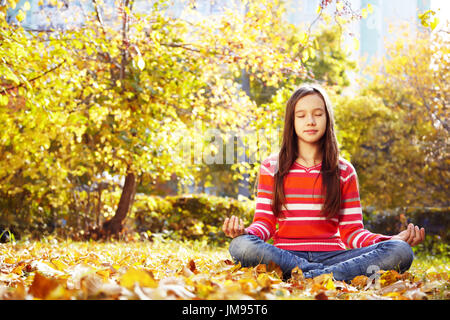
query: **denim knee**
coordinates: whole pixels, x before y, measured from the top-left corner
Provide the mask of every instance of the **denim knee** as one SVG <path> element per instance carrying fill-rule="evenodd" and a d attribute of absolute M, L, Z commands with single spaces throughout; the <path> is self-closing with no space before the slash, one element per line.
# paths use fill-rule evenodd
<path fill-rule="evenodd" d="M 232 257 L 237 261 L 242 261 L 247 252 L 253 251 L 252 250 L 252 246 L 254 246 L 255 241 L 258 241 L 259 237 L 252 235 L 243 235 L 233 238 L 229 245 L 229 252 Z"/>
<path fill-rule="evenodd" d="M 414 256 L 411 246 L 407 242 L 400 240 L 387 240 L 384 244 L 388 249 L 390 253 L 395 259 L 397 261 L 396 265 L 400 272 L 404 272 L 409 269 L 413 262 Z"/>

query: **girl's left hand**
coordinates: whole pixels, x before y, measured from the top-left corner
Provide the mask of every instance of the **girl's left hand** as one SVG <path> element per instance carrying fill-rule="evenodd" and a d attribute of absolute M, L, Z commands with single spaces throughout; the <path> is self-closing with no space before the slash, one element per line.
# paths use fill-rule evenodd
<path fill-rule="evenodd" d="M 420 228 L 420 230 L 418 226 L 414 226 L 411 222 L 407 228 L 407 229 L 392 237 L 391 240 L 402 240 L 406 242 L 412 247 L 417 245 L 424 241 L 425 237 L 425 230 L 424 228 Z"/>
<path fill-rule="evenodd" d="M 231 218 L 226 218 L 222 227 L 224 234 L 232 238 L 245 234 L 248 234 L 244 227 L 244 223 L 243 220 L 233 215 Z"/>

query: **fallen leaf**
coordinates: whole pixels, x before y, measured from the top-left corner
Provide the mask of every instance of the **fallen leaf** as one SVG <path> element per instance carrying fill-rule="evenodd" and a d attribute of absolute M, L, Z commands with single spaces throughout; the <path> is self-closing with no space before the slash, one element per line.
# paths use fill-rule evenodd
<path fill-rule="evenodd" d="M 328 300 L 328 296 L 322 291 L 323 292 L 318 293 L 315 297 L 316 300 Z"/>
<path fill-rule="evenodd" d="M 401 279 L 401 276 L 397 271 L 393 270 L 390 270 L 383 272 L 379 279 L 380 284 L 382 287 L 387 286 Z"/>
<path fill-rule="evenodd" d="M 86 299 L 90 297 L 96 296 L 100 292 L 102 288 L 103 282 L 100 276 L 96 274 L 89 274 L 85 276 L 80 280 L 80 283 L 81 289 L 84 293 Z"/>
<path fill-rule="evenodd" d="M 137 269 L 133 267 L 133 268 L 128 269 L 128 271 L 120 277 L 120 285 L 128 289 L 132 289 L 137 282 L 140 286 L 154 288 L 158 286 L 158 282 L 154 279 L 153 274 L 145 270 L 141 269 Z"/>
<path fill-rule="evenodd" d="M 365 287 L 369 280 L 370 279 L 366 276 L 362 275 L 358 276 L 357 276 L 351 280 L 351 285 L 356 287 L 360 289 L 364 287 Z"/>
<path fill-rule="evenodd" d="M 405 292 L 408 288 L 409 287 L 406 281 L 398 281 L 394 283 L 384 287 L 379 290 L 378 291 L 379 294 L 383 295 L 387 295 L 388 293 L 397 292 Z"/>
<path fill-rule="evenodd" d="M 196 296 L 191 292 L 185 288 L 185 284 L 182 280 L 174 278 L 167 278 L 161 280 L 156 290 L 158 294 L 162 297 L 167 298 L 171 296 L 175 296 L 176 298 L 187 299 L 191 299 Z"/>
<path fill-rule="evenodd" d="M 253 269 L 258 273 L 263 273 L 267 272 L 267 268 L 266 264 L 259 264 Z"/>
<path fill-rule="evenodd" d="M 274 262 L 272 261 L 270 261 L 267 267 L 267 269 L 269 272 L 273 272 L 281 279 L 283 277 L 283 273 L 281 267 Z"/>
<path fill-rule="evenodd" d="M 56 279 L 47 277 L 43 275 L 42 275 L 38 272 L 35 273 L 33 282 L 30 288 L 29 293 L 34 296 L 33 297 L 41 299 L 46 299 L 52 292 L 54 290 L 62 283 Z"/>
<path fill-rule="evenodd" d="M 222 262 L 226 265 L 234 265 L 234 264 L 231 260 L 227 259 L 220 261 Z"/>
<path fill-rule="evenodd" d="M 291 277 L 292 281 L 300 281 L 304 280 L 304 276 L 302 271 L 297 265 L 291 272 Z"/>
<path fill-rule="evenodd" d="M 64 272 L 57 270 L 53 268 L 43 261 L 35 260 L 30 263 L 31 267 L 40 272 L 48 276 L 55 276 L 62 275 L 65 273 Z"/>
<path fill-rule="evenodd" d="M 426 299 L 427 297 L 427 295 L 419 289 L 417 288 L 415 289 L 406 291 L 404 294 L 405 297 L 409 299 L 415 300 L 419 300 Z"/>
<path fill-rule="evenodd" d="M 188 266 L 189 270 L 195 274 L 199 273 L 198 272 L 197 268 L 196 267 L 195 261 L 192 258 L 190 261 L 189 259 Z"/>
<path fill-rule="evenodd" d="M 313 278 L 313 280 L 314 284 L 318 285 L 320 285 L 316 288 L 321 287 L 326 290 L 334 290 L 335 288 L 333 280 L 332 272 L 328 274 L 323 274 Z"/>

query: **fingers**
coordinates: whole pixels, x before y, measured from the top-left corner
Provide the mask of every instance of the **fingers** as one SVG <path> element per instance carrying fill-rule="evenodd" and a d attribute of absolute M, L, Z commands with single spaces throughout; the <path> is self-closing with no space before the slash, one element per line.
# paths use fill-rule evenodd
<path fill-rule="evenodd" d="M 420 228 L 420 230 L 418 226 L 415 226 L 415 236 L 411 245 L 411 246 L 415 246 L 419 244 L 424 241 L 425 236 L 425 232 L 424 228 Z"/>
<path fill-rule="evenodd" d="M 414 227 L 415 235 L 413 239 L 412 246 L 414 246 L 421 242 L 420 239 L 420 230 L 418 226 L 416 226 Z"/>
<path fill-rule="evenodd" d="M 421 231 L 421 236 L 423 242 L 425 239 L 425 229 L 422 227 L 420 231 Z"/>
<path fill-rule="evenodd" d="M 239 229 L 239 225 L 238 227 L 239 223 L 238 218 L 234 216 L 232 216 L 232 231 L 233 237 L 236 237 L 238 235 Z"/>
<path fill-rule="evenodd" d="M 411 244 L 411 242 L 414 236 L 413 229 L 413 225 L 410 223 L 407 227 L 406 231 L 405 240 L 403 240 L 409 244 Z"/>
<path fill-rule="evenodd" d="M 242 219 L 240 219 L 240 223 L 239 228 L 240 230 L 240 234 L 244 234 L 245 232 L 245 228 L 244 223 Z"/>
<path fill-rule="evenodd" d="M 243 220 L 233 215 L 231 218 L 226 218 L 223 225 L 222 229 L 224 233 L 228 236 L 233 238 L 243 234 L 245 233 L 244 223 Z"/>
<path fill-rule="evenodd" d="M 231 220 L 227 217 L 224 222 L 222 229 L 224 233 L 228 236 L 230 236 L 228 231 L 229 227 L 229 220 Z"/>
<path fill-rule="evenodd" d="M 414 226 L 411 222 L 407 227 L 405 236 L 404 237 L 404 241 L 408 243 L 411 247 L 416 245 L 424 241 L 425 237 L 425 229 L 423 228 L 419 228 L 418 226 Z"/>

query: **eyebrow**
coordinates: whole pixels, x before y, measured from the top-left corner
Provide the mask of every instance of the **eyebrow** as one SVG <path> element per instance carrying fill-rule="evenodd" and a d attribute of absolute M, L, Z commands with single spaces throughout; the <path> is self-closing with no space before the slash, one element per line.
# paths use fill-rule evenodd
<path fill-rule="evenodd" d="M 321 111 L 325 111 L 323 107 L 317 107 L 312 110 L 313 111 L 319 110 Z M 294 113 L 298 113 L 303 111 L 304 112 L 306 111 L 303 109 L 299 109 L 301 110 L 298 110 Z"/>

